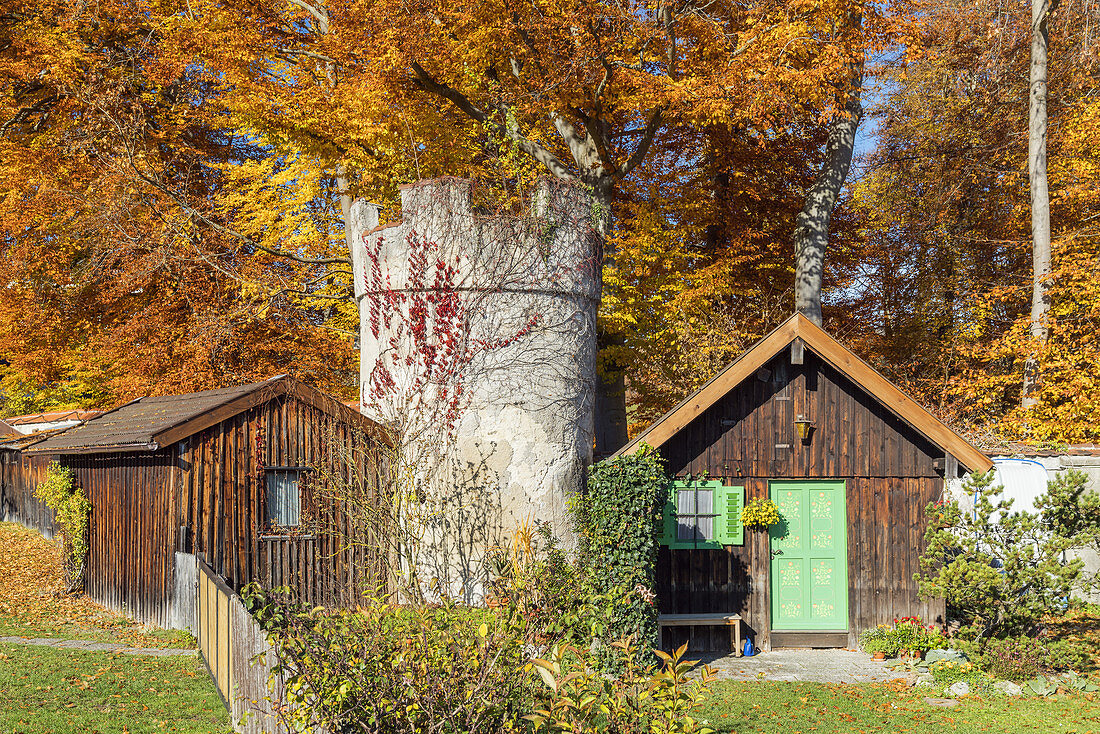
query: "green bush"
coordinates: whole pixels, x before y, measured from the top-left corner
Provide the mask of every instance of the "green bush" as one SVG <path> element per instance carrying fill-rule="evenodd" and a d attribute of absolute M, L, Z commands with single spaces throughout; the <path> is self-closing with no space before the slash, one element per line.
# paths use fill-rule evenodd
<path fill-rule="evenodd" d="M 929 523 L 926 531 L 927 549 L 920 561 L 921 571 L 915 574 L 922 598 L 944 597 L 949 611 L 964 621 L 963 636 L 989 638 L 1031 633 L 1043 616 L 1062 607 L 1081 571 L 1082 561 L 1063 563 L 1063 555 L 1076 541 L 1052 531 L 1054 518 L 1073 512 L 1063 504 L 1081 499 L 1079 492 L 1056 492 L 1050 502 L 1040 501 L 1045 513 L 1012 512 L 1012 500 L 1000 498 L 1000 487 L 993 487 L 991 473 L 969 476 L 963 490 L 977 497 L 973 511 L 964 512 L 956 502 L 932 503 L 925 509 Z"/>
<path fill-rule="evenodd" d="M 529 636 L 534 644 L 548 648 L 553 645 L 574 645 L 590 648 L 609 649 L 615 639 L 613 626 L 617 609 L 635 593 L 632 589 L 607 585 L 602 571 L 565 552 L 546 523 L 537 523 L 533 532 L 523 527 L 515 535 L 509 548 L 498 550 L 490 559 L 490 602 L 493 607 L 518 616 L 526 621 Z"/>
<path fill-rule="evenodd" d="M 55 521 L 60 528 L 64 544 L 64 568 L 70 590 L 78 586 L 82 576 L 88 550 L 88 532 L 91 504 L 81 489 L 76 486 L 74 474 L 70 468 L 62 467 L 58 462 L 51 462 L 47 469 L 45 479 L 34 488 L 34 495 L 54 512 Z"/>
<path fill-rule="evenodd" d="M 893 656 L 911 651 L 926 651 L 944 646 L 947 638 L 933 625 L 925 625 L 917 615 L 893 620 L 893 625 L 882 625 L 862 631 L 859 638 L 861 648 L 868 652 L 884 652 L 889 656 Z"/>
<path fill-rule="evenodd" d="M 859 644 L 861 649 L 868 653 L 882 652 L 888 655 L 892 655 L 896 654 L 897 650 L 896 646 L 887 634 L 887 627 L 884 625 L 879 625 L 875 627 L 863 630 L 859 635 Z"/>
<path fill-rule="evenodd" d="M 1047 641 L 1025 636 L 1019 636 L 1002 639 L 989 640 L 974 661 L 996 678 L 1022 682 L 1035 678 L 1038 674 L 1080 669 L 1087 660 L 1087 649 L 1079 643 L 1063 640 Z"/>
<path fill-rule="evenodd" d="M 248 606 L 259 611 L 279 661 L 273 674 L 285 680 L 283 716 L 290 730 L 409 734 L 424 732 L 490 734 L 515 730 L 522 725 L 521 717 L 532 710 L 534 686 L 524 619 L 451 604 L 398 607 L 378 598 L 367 598 L 356 611 L 306 609 L 283 593 L 262 594 L 251 589 Z"/>
<path fill-rule="evenodd" d="M 996 678 L 1022 682 L 1037 676 L 1045 668 L 1046 648 L 1033 638 L 1021 636 L 989 641 L 976 662 L 983 668 Z"/>
<path fill-rule="evenodd" d="M 937 688 L 945 691 L 953 684 L 959 681 L 966 681 L 970 686 L 970 694 L 988 697 L 996 695 L 996 690 L 993 685 L 995 681 L 993 677 L 981 670 L 971 662 L 944 661 L 936 661 L 929 665 L 929 671 L 933 678 L 933 682 Z"/>

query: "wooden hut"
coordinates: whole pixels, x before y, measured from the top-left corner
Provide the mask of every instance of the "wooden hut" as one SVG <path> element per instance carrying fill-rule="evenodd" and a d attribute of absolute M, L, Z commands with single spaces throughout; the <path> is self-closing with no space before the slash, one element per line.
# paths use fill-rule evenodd
<path fill-rule="evenodd" d="M 0 521 L 15 522 L 38 531 L 48 538 L 52 538 L 56 531 L 53 512 L 34 496 L 35 487 L 45 478 L 49 457 L 24 455 L 23 449 L 90 419 L 101 415 L 104 411 L 70 409 L 15 416 L 0 420 Z"/>
<path fill-rule="evenodd" d="M 736 621 L 759 647 L 807 646 L 822 647 L 855 646 L 859 631 L 910 614 L 931 621 L 944 619 L 943 601 L 920 601 L 914 576 L 924 544 L 924 507 L 943 496 L 945 476 L 955 478 L 964 470 L 987 471 L 992 461 L 820 328 L 801 315 L 794 315 L 618 452 L 633 453 L 644 443 L 658 448 L 674 481 L 658 563 L 658 598 L 663 618 L 681 626 L 667 628 L 666 644 L 679 644 L 689 635 L 694 649 L 728 649 L 732 635 L 718 624 Z M 766 532 L 741 527 L 740 508 L 755 498 L 771 498 L 783 520 Z"/>
<path fill-rule="evenodd" d="M 55 460 L 70 468 L 91 502 L 90 547 L 85 573 L 85 591 L 92 599 L 137 619 L 162 626 L 172 625 L 177 551 L 198 554 L 236 590 L 253 579 L 269 587 L 291 585 L 303 599 L 319 604 L 351 603 L 355 579 L 376 564 L 360 548 L 343 546 L 335 533 L 314 533 L 303 521 L 311 502 L 309 474 L 318 467 L 375 478 L 382 469 L 369 458 L 382 452 L 360 451 L 353 467 L 330 447 L 381 443 L 386 440 L 378 425 L 332 397 L 286 376 L 244 386 L 175 396 L 143 397 L 23 450 L 25 457 Z"/>

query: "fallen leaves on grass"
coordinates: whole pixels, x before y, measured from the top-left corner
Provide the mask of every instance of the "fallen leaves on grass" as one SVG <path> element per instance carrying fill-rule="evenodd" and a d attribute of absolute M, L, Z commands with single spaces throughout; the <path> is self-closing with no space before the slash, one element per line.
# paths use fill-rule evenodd
<path fill-rule="evenodd" d="M 166 647 L 174 641 L 153 635 L 147 627 L 102 607 L 84 596 L 67 594 L 62 565 L 60 541 L 51 541 L 36 532 L 12 523 L 0 523 L 0 577 L 5 581 L 0 586 L 0 624 L 7 630 L 6 634 L 30 636 L 85 637 L 90 633 L 95 637 L 141 647 Z"/>

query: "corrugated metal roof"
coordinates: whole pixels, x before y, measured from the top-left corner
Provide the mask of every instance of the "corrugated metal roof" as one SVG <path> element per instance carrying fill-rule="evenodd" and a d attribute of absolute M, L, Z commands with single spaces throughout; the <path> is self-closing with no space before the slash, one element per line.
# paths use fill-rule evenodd
<path fill-rule="evenodd" d="M 4 436 L 0 439 L 0 450 L 22 450 L 40 442 L 51 436 L 59 435 L 73 426 L 65 426 L 65 427 L 40 431 L 30 434 L 15 433 Z"/>
<path fill-rule="evenodd" d="M 218 389 L 182 395 L 142 397 L 78 426 L 34 445 L 34 453 L 62 453 L 69 451 L 94 450 L 98 449 L 141 450 L 155 449 L 154 436 L 282 379 L 281 376 L 267 381 L 236 387 Z"/>

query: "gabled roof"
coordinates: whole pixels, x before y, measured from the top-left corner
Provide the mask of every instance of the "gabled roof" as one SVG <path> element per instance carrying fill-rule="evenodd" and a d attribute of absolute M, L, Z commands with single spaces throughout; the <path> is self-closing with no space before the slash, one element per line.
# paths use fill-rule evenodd
<path fill-rule="evenodd" d="M 986 471 L 992 467 L 992 461 L 958 434 L 936 418 L 891 382 L 830 335 L 801 314 L 795 313 L 699 389 L 647 428 L 614 455 L 633 454 L 644 443 L 658 448 L 798 338 L 812 351 L 859 386 L 880 403 L 934 444 L 953 456 L 971 471 Z"/>
<path fill-rule="evenodd" d="M 30 454 L 61 454 L 151 451 L 173 443 L 283 394 L 290 394 L 334 416 L 369 430 L 378 430 L 377 424 L 323 392 L 287 376 L 279 376 L 265 381 L 237 387 L 226 388 L 181 395 L 142 397 L 87 422 L 37 443 L 24 452 Z"/>
<path fill-rule="evenodd" d="M 42 441 L 51 436 L 57 435 L 69 429 L 72 426 L 65 426 L 65 427 L 41 430 L 30 434 L 23 434 L 17 432 L 0 437 L 0 450 L 17 451 L 22 451 L 29 447 Z"/>

